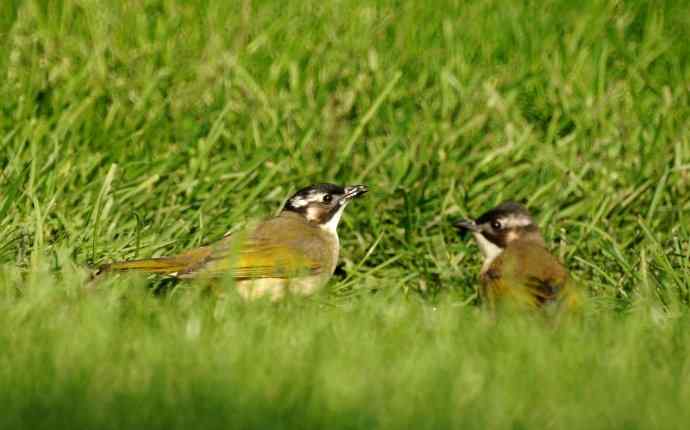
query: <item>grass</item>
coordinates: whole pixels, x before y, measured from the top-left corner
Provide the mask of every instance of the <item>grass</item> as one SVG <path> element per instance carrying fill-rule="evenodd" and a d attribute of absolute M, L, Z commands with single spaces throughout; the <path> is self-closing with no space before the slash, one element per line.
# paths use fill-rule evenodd
<path fill-rule="evenodd" d="M 555 1 L 523 2 L 426 0 L 365 2 L 194 1 L 4 1 L 0 9 L 0 392 L 2 428 L 253 427 L 291 428 L 452 427 L 499 428 L 682 428 L 688 421 L 690 262 L 690 143 L 687 119 L 690 115 L 690 12 L 682 2 Z M 237 297 L 218 298 L 189 285 L 135 277 L 113 277 L 95 290 L 83 289 L 89 266 L 110 260 L 168 254 L 211 241 L 242 223 L 272 215 L 294 189 L 319 181 L 368 184 L 373 191 L 347 209 L 340 231 L 342 267 L 323 297 L 274 305 L 242 303 Z M 475 245 L 458 239 L 448 221 L 479 213 L 507 198 L 525 201 L 537 216 L 549 242 L 590 298 L 583 315 L 553 328 L 538 317 L 519 315 L 491 321 L 476 302 L 477 273 L 480 263 Z"/>

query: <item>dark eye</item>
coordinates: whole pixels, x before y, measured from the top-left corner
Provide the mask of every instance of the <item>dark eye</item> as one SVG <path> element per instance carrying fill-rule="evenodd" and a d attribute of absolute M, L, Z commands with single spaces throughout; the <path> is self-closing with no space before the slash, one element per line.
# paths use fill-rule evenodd
<path fill-rule="evenodd" d="M 491 227 L 496 230 L 500 230 L 502 226 L 500 222 L 498 221 L 492 221 L 491 223 Z"/>
<path fill-rule="evenodd" d="M 328 194 L 325 194 L 323 197 L 323 202 L 326 203 L 330 203 L 332 200 L 332 195 Z"/>

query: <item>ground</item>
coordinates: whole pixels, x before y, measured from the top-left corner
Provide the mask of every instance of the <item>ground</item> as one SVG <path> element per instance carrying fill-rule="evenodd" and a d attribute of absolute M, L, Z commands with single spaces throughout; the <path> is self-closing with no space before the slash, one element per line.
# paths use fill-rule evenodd
<path fill-rule="evenodd" d="M 580 428 L 683 428 L 690 420 L 690 285 L 690 129 L 690 9 L 682 1 L 390 1 L 150 1 L 4 0 L 0 10 L 0 418 L 2 428 L 312 428 Z M 348 207 L 340 227 L 342 265 L 322 296 L 276 304 L 242 302 L 238 297 L 191 283 L 176 284 L 143 276 L 115 276 L 87 289 L 91 267 L 113 260 L 169 254 L 209 242 L 247 222 L 273 215 L 295 189 L 321 181 L 369 185 L 370 194 Z M 475 244 L 453 231 L 452 220 L 478 214 L 507 198 L 524 202 L 535 215 L 552 250 L 566 263 L 588 300 L 580 314 L 555 322 L 538 315 L 488 316 L 476 296 L 480 258 Z"/>

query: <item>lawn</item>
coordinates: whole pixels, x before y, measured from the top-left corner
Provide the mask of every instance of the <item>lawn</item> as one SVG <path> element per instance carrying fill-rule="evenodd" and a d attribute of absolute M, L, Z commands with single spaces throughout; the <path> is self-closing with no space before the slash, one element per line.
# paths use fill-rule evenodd
<path fill-rule="evenodd" d="M 685 428 L 690 421 L 690 47 L 690 8 L 682 1 L 377 1 L 1 0 L 0 21 L 0 428 L 483 428 Z M 292 192 L 312 182 L 366 183 L 372 191 L 348 207 L 340 227 L 341 265 L 321 296 L 278 303 L 245 303 L 235 294 L 217 295 L 201 285 L 140 276 L 110 276 L 91 289 L 86 287 L 93 266 L 114 260 L 164 255 L 207 243 L 248 222 L 273 215 Z M 588 299 L 581 313 L 554 323 L 539 315 L 488 315 L 476 297 L 480 256 L 474 243 L 459 237 L 450 224 L 457 218 L 477 215 L 507 198 L 524 202 L 538 219 L 550 247 L 565 263 Z"/>

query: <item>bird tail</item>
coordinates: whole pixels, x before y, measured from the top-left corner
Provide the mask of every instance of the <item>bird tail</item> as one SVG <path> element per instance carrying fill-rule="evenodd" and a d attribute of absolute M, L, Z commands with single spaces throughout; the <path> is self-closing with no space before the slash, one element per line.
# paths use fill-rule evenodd
<path fill-rule="evenodd" d="M 131 271 L 162 274 L 174 274 L 183 271 L 189 267 L 190 262 L 185 259 L 170 257 L 164 257 L 160 258 L 155 258 L 115 262 L 102 265 L 98 268 L 96 275 L 109 272 L 118 272 Z"/>
<path fill-rule="evenodd" d="M 173 256 L 143 259 L 114 262 L 102 265 L 97 270 L 92 277 L 97 277 L 102 274 L 112 272 L 122 272 L 131 271 L 155 274 L 160 274 L 173 276 L 184 275 L 196 268 L 208 258 L 211 254 L 211 248 L 207 247 L 201 247 Z"/>

